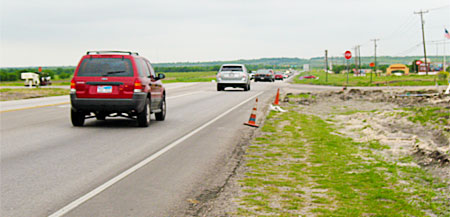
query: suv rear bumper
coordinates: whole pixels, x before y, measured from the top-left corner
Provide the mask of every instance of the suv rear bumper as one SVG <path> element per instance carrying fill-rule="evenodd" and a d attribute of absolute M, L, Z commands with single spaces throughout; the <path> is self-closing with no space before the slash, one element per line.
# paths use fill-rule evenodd
<path fill-rule="evenodd" d="M 147 93 L 143 92 L 141 93 L 134 93 L 132 98 L 128 99 L 99 98 L 78 98 L 75 93 L 71 93 L 70 95 L 72 108 L 77 111 L 83 111 L 92 112 L 96 111 L 101 112 L 128 112 L 132 111 L 141 112 L 144 108 L 146 100 Z"/>

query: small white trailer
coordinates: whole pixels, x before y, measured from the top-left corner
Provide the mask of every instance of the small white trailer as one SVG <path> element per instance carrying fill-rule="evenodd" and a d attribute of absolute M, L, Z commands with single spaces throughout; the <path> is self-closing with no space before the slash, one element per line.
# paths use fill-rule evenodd
<path fill-rule="evenodd" d="M 25 80 L 24 83 L 25 86 L 31 86 L 29 87 L 35 86 L 39 86 L 40 84 L 39 74 L 34 72 L 24 72 L 22 73 L 21 74 L 21 79 Z"/>

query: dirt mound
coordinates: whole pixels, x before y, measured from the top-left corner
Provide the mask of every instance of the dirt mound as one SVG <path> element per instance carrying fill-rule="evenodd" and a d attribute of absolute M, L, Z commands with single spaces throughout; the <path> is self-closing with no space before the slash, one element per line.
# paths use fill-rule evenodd
<path fill-rule="evenodd" d="M 303 106 L 304 110 L 328 120 L 335 120 L 340 132 L 352 138 L 358 142 L 367 142 L 376 141 L 388 147 L 387 149 L 377 150 L 381 155 L 394 161 L 410 156 L 416 159 L 409 164 L 425 167 L 437 177 L 446 179 L 450 189 L 450 103 L 450 96 L 438 94 L 433 90 L 416 90 L 412 91 L 406 90 L 395 91 L 383 90 L 365 90 L 356 88 L 343 91 L 334 91 L 314 93 L 305 92 L 299 94 L 303 97 L 298 97 L 294 94 L 288 94 L 283 101 Z"/>

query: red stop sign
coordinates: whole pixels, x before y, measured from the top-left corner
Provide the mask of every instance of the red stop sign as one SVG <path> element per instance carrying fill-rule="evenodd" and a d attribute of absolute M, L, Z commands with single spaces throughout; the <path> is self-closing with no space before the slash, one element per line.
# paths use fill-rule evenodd
<path fill-rule="evenodd" d="M 351 59 L 352 55 L 350 51 L 346 51 L 345 54 L 345 58 L 348 59 L 346 60 Z"/>
<path fill-rule="evenodd" d="M 416 63 L 416 65 L 421 65 L 423 62 L 420 60 L 418 60 L 414 63 Z"/>
<path fill-rule="evenodd" d="M 370 67 L 374 67 L 375 65 L 374 61 L 373 63 L 372 61 L 369 65 Z"/>

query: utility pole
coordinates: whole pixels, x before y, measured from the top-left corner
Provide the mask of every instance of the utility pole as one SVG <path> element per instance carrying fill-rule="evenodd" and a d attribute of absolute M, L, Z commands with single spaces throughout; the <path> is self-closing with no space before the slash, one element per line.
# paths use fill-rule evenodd
<path fill-rule="evenodd" d="M 355 74 L 360 73 L 357 71 L 358 65 L 358 46 L 360 45 L 356 45 L 354 49 L 355 49 Z"/>
<path fill-rule="evenodd" d="M 328 82 L 328 52 L 329 51 L 325 50 L 325 68 L 326 78 L 326 82 Z"/>
<path fill-rule="evenodd" d="M 374 43 L 374 68 L 372 73 L 371 74 L 371 82 L 372 80 L 372 75 L 374 71 L 375 75 L 377 75 L 377 58 L 376 53 L 377 45 L 377 41 L 379 41 L 379 39 L 372 39 L 372 40 Z"/>
<path fill-rule="evenodd" d="M 359 62 L 358 68 L 360 74 L 361 72 L 361 64 L 362 66 L 361 58 L 360 49 L 360 45 L 358 45 L 358 64 Z"/>
<path fill-rule="evenodd" d="M 413 13 L 416 14 L 420 14 L 421 20 L 422 34 L 423 42 L 424 54 L 424 58 L 426 59 L 424 59 L 426 71 L 426 75 L 428 75 L 428 66 L 426 52 L 425 38 L 424 27 L 424 22 L 423 15 L 424 13 L 428 13 L 429 12 L 428 10 L 424 11 L 420 10 L 422 11 L 416 12 Z"/>

